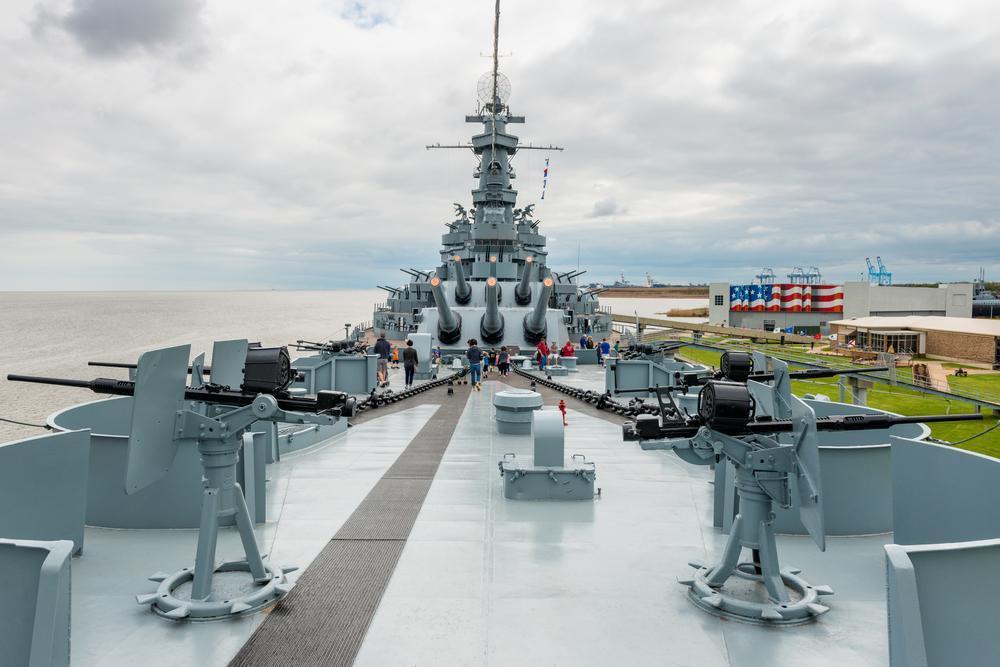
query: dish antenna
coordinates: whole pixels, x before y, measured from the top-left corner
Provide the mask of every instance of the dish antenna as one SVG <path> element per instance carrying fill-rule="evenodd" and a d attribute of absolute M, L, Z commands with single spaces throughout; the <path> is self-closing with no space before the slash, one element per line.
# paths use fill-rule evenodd
<path fill-rule="evenodd" d="M 477 86 L 479 100 L 485 105 L 494 105 L 494 72 L 490 71 L 485 73 L 479 78 Z M 496 91 L 495 95 L 499 102 L 499 106 L 505 106 L 510 98 L 511 90 L 511 84 L 509 80 L 503 73 L 496 72 Z"/>

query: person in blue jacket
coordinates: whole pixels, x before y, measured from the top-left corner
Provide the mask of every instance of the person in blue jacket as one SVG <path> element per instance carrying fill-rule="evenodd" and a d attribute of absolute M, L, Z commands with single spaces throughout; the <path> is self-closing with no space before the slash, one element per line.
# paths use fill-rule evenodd
<path fill-rule="evenodd" d="M 481 391 L 481 364 L 483 355 L 482 351 L 478 347 L 476 339 L 469 339 L 466 356 L 470 364 L 470 382 L 474 390 Z"/>

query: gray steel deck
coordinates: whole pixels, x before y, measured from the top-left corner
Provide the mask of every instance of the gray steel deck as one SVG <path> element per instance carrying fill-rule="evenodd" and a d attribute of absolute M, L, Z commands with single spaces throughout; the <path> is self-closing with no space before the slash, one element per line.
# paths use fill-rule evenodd
<path fill-rule="evenodd" d="M 441 406 L 400 455 L 301 577 L 290 595 L 278 604 L 230 664 L 236 666 L 306 664 L 349 665 L 353 663 L 378 604 L 389 581 L 465 405 L 465 396 L 446 395 L 444 387 L 419 395 L 420 400 L 440 400 Z"/>
<path fill-rule="evenodd" d="M 318 448 L 291 456 L 269 467 L 269 523 L 257 528 L 260 540 L 277 562 L 313 567 L 300 576 L 295 598 L 314 596 L 318 608 L 367 590 L 369 597 L 358 601 L 357 616 L 372 618 L 365 633 L 361 625 L 330 632 L 321 640 L 358 647 L 355 665 L 654 664 L 703 665 L 882 665 L 888 663 L 883 546 L 892 535 L 828 539 L 828 552 L 820 554 L 808 537 L 778 536 L 781 564 L 800 567 L 810 583 L 832 585 L 831 611 L 809 626 L 773 629 L 720 620 L 693 607 L 675 578 L 690 574 L 686 562 L 713 556 L 726 538 L 712 526 L 711 473 L 663 452 L 646 452 L 622 441 L 618 423 L 588 414 L 570 399 L 566 454 L 581 453 L 596 462 L 601 498 L 592 502 L 546 503 L 505 501 L 496 464 L 505 452 L 530 456 L 530 437 L 495 434 L 491 395 L 503 386 L 488 381 L 479 393 L 459 384 L 452 399 L 465 405 L 404 545 L 395 533 L 378 554 L 360 540 L 332 540 L 391 468 L 401 481 L 422 482 L 402 454 L 422 429 L 436 422 L 434 404 L 377 411 L 362 424 Z M 119 531 L 87 529 L 85 556 L 73 561 L 73 653 L 75 665 L 169 664 L 223 665 L 232 660 L 267 616 L 261 614 L 224 623 L 178 624 L 164 621 L 135 604 L 133 595 L 156 587 L 144 578 L 153 572 L 187 566 L 194 553 L 196 531 Z M 362 569 L 373 575 L 364 585 L 339 568 L 352 559 L 352 547 L 385 564 Z M 573 384 L 600 389 L 604 377 L 598 367 L 585 367 L 569 377 Z M 241 552 L 234 533 L 222 531 L 220 558 Z M 306 627 L 274 634 L 292 650 Z M 316 559 L 325 548 L 343 549 Z M 276 656 L 269 664 L 292 664 Z"/>

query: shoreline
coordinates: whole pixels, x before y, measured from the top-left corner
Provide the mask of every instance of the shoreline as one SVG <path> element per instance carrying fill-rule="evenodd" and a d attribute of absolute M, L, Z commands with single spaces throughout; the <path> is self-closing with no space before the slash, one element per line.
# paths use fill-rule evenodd
<path fill-rule="evenodd" d="M 709 292 L 708 286 L 673 286 L 671 287 L 651 287 L 608 288 L 600 293 L 599 297 L 614 298 L 708 298 Z"/>

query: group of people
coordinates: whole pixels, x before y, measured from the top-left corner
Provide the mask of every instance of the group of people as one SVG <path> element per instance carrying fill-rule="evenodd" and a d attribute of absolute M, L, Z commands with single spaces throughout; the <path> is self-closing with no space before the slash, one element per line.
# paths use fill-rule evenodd
<path fill-rule="evenodd" d="M 408 339 L 400 355 L 399 348 L 391 345 L 382 332 L 374 346 L 374 352 L 378 355 L 377 368 L 377 380 L 380 387 L 386 387 L 389 383 L 388 373 L 390 360 L 393 368 L 398 368 L 401 357 L 404 370 L 404 384 L 407 389 L 413 386 L 415 372 L 419 360 L 417 352 L 413 345 L 413 341 Z"/>
<path fill-rule="evenodd" d="M 605 338 L 596 344 L 591 336 L 583 335 L 580 340 L 579 348 L 575 348 L 571 341 L 566 341 L 562 348 L 558 348 L 555 341 L 549 343 L 544 340 L 537 343 L 535 357 L 540 371 L 548 365 L 556 363 L 559 357 L 575 357 L 577 349 L 594 349 L 597 353 L 598 363 L 603 365 L 605 357 L 609 357 L 613 348 L 617 357 L 621 346 L 617 340 L 613 345 Z"/>
<path fill-rule="evenodd" d="M 401 352 L 399 348 L 390 344 L 382 332 L 374 346 L 374 352 L 378 355 L 377 366 L 377 380 L 380 387 L 386 387 L 389 383 L 389 363 L 397 369 L 401 360 L 404 370 L 404 379 L 405 389 L 413 386 L 415 372 L 419 359 L 412 340 L 407 340 Z M 505 345 L 498 349 L 483 350 L 479 347 L 477 339 L 469 339 L 467 343 L 466 358 L 469 364 L 470 382 L 474 390 L 481 391 L 481 381 L 487 378 L 491 367 L 495 367 L 502 378 L 510 373 L 511 355 L 510 351 Z M 540 371 L 548 365 L 557 363 L 559 357 L 575 357 L 577 349 L 596 349 L 598 362 L 603 365 L 605 357 L 610 356 L 613 348 L 617 357 L 620 348 L 617 340 L 613 345 L 605 338 L 596 344 L 591 336 L 583 335 L 580 340 L 580 348 L 575 348 L 572 342 L 568 341 L 559 349 L 555 341 L 549 342 L 542 340 L 536 345 L 535 357 Z M 439 364 L 443 358 L 439 347 L 433 353 Z"/>
<path fill-rule="evenodd" d="M 510 352 L 506 346 L 502 346 L 499 350 L 493 349 L 485 351 L 479 348 L 477 339 L 468 339 L 466 357 L 469 363 L 470 382 L 474 390 L 480 391 L 482 380 L 488 378 L 488 373 L 491 366 L 495 367 L 501 376 L 507 376 L 510 371 Z"/>

